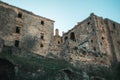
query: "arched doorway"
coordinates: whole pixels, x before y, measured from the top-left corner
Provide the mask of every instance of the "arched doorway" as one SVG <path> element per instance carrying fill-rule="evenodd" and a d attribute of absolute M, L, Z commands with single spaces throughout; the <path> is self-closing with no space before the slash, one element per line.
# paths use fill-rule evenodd
<path fill-rule="evenodd" d="M 15 74 L 14 65 L 12 63 L 5 59 L 0 59 L 0 80 L 14 80 L 15 76 Z"/>

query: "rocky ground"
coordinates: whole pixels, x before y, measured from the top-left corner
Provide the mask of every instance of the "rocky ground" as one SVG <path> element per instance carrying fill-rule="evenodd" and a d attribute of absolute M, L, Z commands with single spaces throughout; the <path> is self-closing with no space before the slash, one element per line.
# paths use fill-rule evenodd
<path fill-rule="evenodd" d="M 86 64 L 78 62 L 77 61 L 76 65 L 72 65 L 72 64 L 64 60 L 58 59 L 53 59 L 40 56 L 34 54 L 34 55 L 30 53 L 25 55 L 12 54 L 2 53 L 0 53 L 0 80 L 120 80 L 120 78 L 118 76 L 120 73 L 115 71 L 113 72 L 117 74 L 114 76 L 113 76 L 111 68 L 103 66 L 101 66 L 93 64 Z M 120 66 L 116 66 L 115 70 L 116 69 L 119 70 L 120 68 Z"/>

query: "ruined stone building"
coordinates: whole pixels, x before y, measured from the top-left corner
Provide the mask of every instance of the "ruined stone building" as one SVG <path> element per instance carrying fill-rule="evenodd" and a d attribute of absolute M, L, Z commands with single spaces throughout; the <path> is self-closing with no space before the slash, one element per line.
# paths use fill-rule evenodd
<path fill-rule="evenodd" d="M 18 8 L 2 2 L 0 2 L 0 40 L 1 38 L 4 42 L 4 46 L 14 46 L 20 49 L 27 49 L 33 51 L 35 53 L 44 55 L 45 54 L 46 54 L 49 48 L 49 46 L 51 42 L 53 39 L 53 33 L 54 25 L 54 21 L 47 18 L 36 15 L 31 12 Z M 2 43 L 1 46 L 2 48 Z M 43 52 L 44 54 L 42 54 Z"/>
<path fill-rule="evenodd" d="M 77 47 L 77 51 L 79 52 L 72 52 L 73 54 L 71 54 L 73 59 L 80 60 L 93 62 L 97 62 L 96 61 L 100 63 L 108 64 L 112 62 L 120 61 L 120 24 L 108 19 L 104 19 L 95 15 L 92 12 L 88 18 L 81 22 L 77 22 L 79 23 L 73 28 L 63 35 L 63 43 L 67 43 L 68 47 L 72 49 L 72 48 Z M 81 56 L 79 56 L 80 54 L 79 49 L 81 52 L 81 48 L 83 51 Z M 88 56 L 84 56 L 84 59 L 82 55 L 86 55 Z M 76 53 L 78 53 L 79 54 L 74 54 Z M 93 55 L 92 56 L 92 57 L 89 56 Z"/>
<path fill-rule="evenodd" d="M 62 37 L 59 35 L 59 31 L 57 28 L 55 31 L 55 37 L 53 33 L 54 27 L 54 21 L 50 19 L 36 15 L 31 12 L 10 5 L 0 1 L 0 52 L 4 51 L 4 47 L 12 47 L 20 49 L 22 51 L 26 50 L 31 51 L 34 53 L 46 56 L 50 53 L 54 53 L 53 54 L 58 56 L 58 55 L 65 58 L 67 57 L 67 59 L 73 62 L 76 61 L 81 61 L 87 63 L 105 64 L 108 65 L 114 62 L 119 61 L 120 61 L 120 24 L 108 19 L 104 19 L 95 15 L 92 12 L 88 18 L 81 22 L 78 22 L 77 25 L 70 30 L 68 32 L 64 33 Z"/>

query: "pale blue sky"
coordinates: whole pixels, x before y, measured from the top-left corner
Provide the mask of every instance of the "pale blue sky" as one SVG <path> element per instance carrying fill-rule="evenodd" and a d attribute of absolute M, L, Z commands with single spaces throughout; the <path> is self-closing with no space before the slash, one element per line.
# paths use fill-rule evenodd
<path fill-rule="evenodd" d="M 32 12 L 38 15 L 49 18 L 55 21 L 55 23 L 54 28 L 58 28 L 60 30 L 60 34 L 62 34 L 62 31 L 66 31 L 65 32 L 74 27 L 77 23 L 78 22 L 79 22 L 87 18 L 90 14 L 90 13 L 95 12 L 93 13 L 99 16 L 102 16 L 104 18 L 108 18 L 113 20 L 119 23 L 120 23 L 120 0 L 1 0 L 3 1 L 13 5 L 24 9 Z"/>

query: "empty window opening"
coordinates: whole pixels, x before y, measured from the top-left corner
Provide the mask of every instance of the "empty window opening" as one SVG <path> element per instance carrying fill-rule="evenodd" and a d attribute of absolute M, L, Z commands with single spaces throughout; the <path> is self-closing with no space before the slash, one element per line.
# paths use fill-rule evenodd
<path fill-rule="evenodd" d="M 89 25 L 90 25 L 90 22 L 86 23 Z"/>
<path fill-rule="evenodd" d="M 41 25 L 44 25 L 44 21 L 41 21 Z"/>
<path fill-rule="evenodd" d="M 22 13 L 18 13 L 18 18 L 22 18 Z"/>
<path fill-rule="evenodd" d="M 15 40 L 15 47 L 19 47 L 19 40 Z"/>
<path fill-rule="evenodd" d="M 20 33 L 20 27 L 16 27 L 16 33 Z"/>
<path fill-rule="evenodd" d="M 41 34 L 40 38 L 43 40 L 44 38 L 44 34 Z"/>
<path fill-rule="evenodd" d="M 93 32 L 96 30 L 92 29 Z"/>
<path fill-rule="evenodd" d="M 100 38 L 103 40 L 104 40 L 104 37 Z"/>
<path fill-rule="evenodd" d="M 42 43 L 40 46 L 42 49 L 44 47 Z"/>
<path fill-rule="evenodd" d="M 73 31 L 70 35 L 70 39 L 74 41 L 75 41 L 75 35 Z"/>
<path fill-rule="evenodd" d="M 66 41 L 68 39 L 67 35 L 64 39 Z"/>
<path fill-rule="evenodd" d="M 96 47 L 92 48 L 95 50 L 93 51 L 96 51 Z"/>
<path fill-rule="evenodd" d="M 113 29 L 117 28 L 115 27 L 115 23 L 113 23 Z"/>
<path fill-rule="evenodd" d="M 60 41 L 58 41 L 58 44 L 60 44 Z"/>
<path fill-rule="evenodd" d="M 93 43 L 93 40 L 91 40 L 91 43 Z"/>

